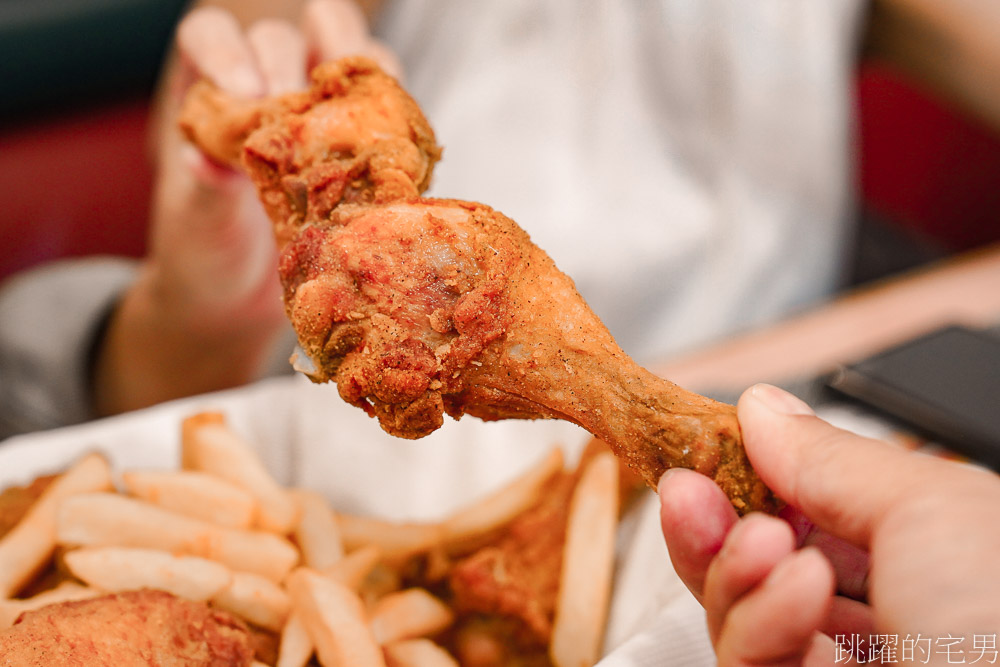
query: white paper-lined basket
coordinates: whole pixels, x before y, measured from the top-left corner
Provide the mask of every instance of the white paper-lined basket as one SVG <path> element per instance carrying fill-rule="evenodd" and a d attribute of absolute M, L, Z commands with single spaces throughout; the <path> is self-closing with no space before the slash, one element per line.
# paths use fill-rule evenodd
<path fill-rule="evenodd" d="M 138 412 L 68 428 L 16 437 L 0 443 L 0 488 L 29 481 L 40 474 L 60 471 L 86 451 L 101 451 L 117 470 L 177 467 L 181 419 L 202 410 L 223 410 L 233 427 L 255 445 L 263 460 L 281 483 L 314 489 L 328 496 L 336 509 L 394 519 L 435 520 L 494 488 L 540 460 L 552 446 L 562 446 L 572 461 L 589 437 L 582 429 L 560 421 L 510 421 L 485 423 L 477 419 L 447 420 L 441 429 L 425 439 L 410 442 L 385 435 L 362 411 L 342 403 L 334 386 L 316 386 L 297 376 L 266 381 L 241 389 L 180 400 Z M 660 531 L 656 497 L 651 493 L 624 518 L 619 533 L 619 556 L 602 666 L 703 665 L 715 663 L 705 630 L 704 613 L 672 571 Z"/>

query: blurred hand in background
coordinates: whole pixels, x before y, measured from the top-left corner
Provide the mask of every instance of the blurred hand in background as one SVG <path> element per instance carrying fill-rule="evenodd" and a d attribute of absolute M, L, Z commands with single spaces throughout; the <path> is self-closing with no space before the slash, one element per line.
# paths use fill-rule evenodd
<path fill-rule="evenodd" d="M 721 664 L 833 664 L 836 655 L 860 648 L 851 639 L 859 636 L 870 650 L 870 636 L 961 638 L 966 657 L 975 651 L 975 636 L 991 638 L 1000 624 L 1000 580 L 994 564 L 1000 549 L 1000 527 L 995 518 L 1000 502 L 1000 478 L 985 469 L 917 454 L 835 428 L 817 417 L 803 401 L 774 387 L 759 385 L 745 392 L 738 406 L 748 456 L 762 478 L 788 505 L 783 515 L 792 522 L 755 513 L 739 519 L 723 494 L 710 480 L 689 471 L 667 472 L 660 484 L 662 526 L 675 569 L 706 610 L 710 636 Z"/>
<path fill-rule="evenodd" d="M 99 414 L 113 414 L 192 394 L 236 386 L 257 378 L 278 338 L 286 328 L 276 270 L 277 252 L 268 220 L 248 179 L 243 174 L 212 162 L 184 140 L 176 125 L 177 111 L 190 84 L 204 77 L 230 94 L 249 99 L 291 92 L 306 87 L 309 68 L 321 61 L 357 53 L 372 56 L 389 71 L 398 74 L 399 65 L 390 51 L 370 37 L 366 16 L 352 0 L 315 0 L 300 6 L 302 30 L 285 19 L 259 18 L 243 28 L 237 16 L 243 6 L 234 2 L 233 13 L 215 5 L 196 8 L 179 23 L 175 53 L 165 71 L 154 134 L 158 176 L 152 207 L 149 251 L 136 282 L 124 296 L 113 317 L 98 354 L 94 372 L 95 406 Z"/>

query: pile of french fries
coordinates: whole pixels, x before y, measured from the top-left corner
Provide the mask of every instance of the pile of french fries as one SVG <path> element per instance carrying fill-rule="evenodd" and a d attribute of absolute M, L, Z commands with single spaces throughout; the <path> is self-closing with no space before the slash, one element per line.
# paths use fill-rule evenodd
<path fill-rule="evenodd" d="M 323 666 L 440 667 L 458 665 L 458 659 L 435 641 L 456 622 L 457 610 L 425 588 L 401 588 L 399 571 L 418 556 L 444 580 L 450 560 L 493 541 L 511 521 L 537 503 L 547 481 L 564 468 L 559 449 L 516 479 L 437 523 L 400 523 L 336 512 L 318 492 L 279 486 L 247 441 L 235 433 L 221 413 L 205 412 L 188 417 L 182 424 L 180 470 L 124 470 L 117 482 L 107 461 L 98 453 L 85 456 L 56 478 L 15 527 L 0 540 L 0 631 L 10 626 L 21 613 L 53 603 L 136 589 L 159 589 L 187 599 L 206 602 L 280 638 L 273 664 L 279 667 L 300 667 L 316 660 Z M 586 667 L 599 658 L 611 587 L 619 500 L 617 463 L 610 454 L 600 454 L 586 462 L 571 500 L 549 659 L 557 667 Z M 55 587 L 27 598 L 16 598 L 51 564 L 54 554 L 70 576 Z"/>

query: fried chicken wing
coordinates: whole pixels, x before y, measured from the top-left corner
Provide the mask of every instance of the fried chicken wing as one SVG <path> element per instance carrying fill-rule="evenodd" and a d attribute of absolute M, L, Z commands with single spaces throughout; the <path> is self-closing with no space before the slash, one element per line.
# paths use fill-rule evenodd
<path fill-rule="evenodd" d="M 492 665 L 529 664 L 549 664 L 548 651 L 552 636 L 562 572 L 571 502 L 582 472 L 595 457 L 610 450 L 606 443 L 594 438 L 582 453 L 575 469 L 562 471 L 549 480 L 537 504 L 520 515 L 506 527 L 501 537 L 455 562 L 448 578 L 449 592 L 459 616 L 452 638 L 452 649 L 464 658 L 470 649 L 479 654 L 492 645 L 499 658 L 462 661 Z M 621 497 L 620 510 L 625 511 L 644 484 L 625 463 L 618 460 Z M 469 638 L 477 639 L 470 647 Z"/>
<path fill-rule="evenodd" d="M 180 599 L 161 591 L 144 590 L 103 596 L 86 600 L 61 603 L 24 613 L 12 627 L 0 633 L 0 664 L 20 667 L 66 665 L 103 667 L 109 665 L 156 665 L 160 667 L 242 667 L 251 665 L 253 654 L 248 631 L 244 625 L 226 613 L 210 609 L 207 605 Z"/>
<path fill-rule="evenodd" d="M 578 475 L 572 472 L 563 472 L 550 481 L 539 505 L 521 515 L 509 526 L 502 539 L 457 562 L 452 570 L 449 582 L 457 610 L 463 614 L 473 613 L 510 619 L 518 637 L 517 645 L 543 648 L 549 645 L 559 584 L 569 504 Z"/>
<path fill-rule="evenodd" d="M 283 249 L 279 271 L 287 311 L 306 356 L 301 365 L 315 381 L 336 381 L 341 397 L 377 417 L 383 429 L 402 438 L 419 438 L 441 426 L 445 412 L 456 419 L 466 413 L 484 419 L 561 418 L 578 424 L 605 441 L 654 488 L 665 469 L 681 465 L 713 477 L 740 511 L 773 508 L 774 499 L 750 467 L 743 449 L 734 408 L 686 391 L 638 366 L 621 350 L 566 276 L 514 221 L 480 203 L 420 197 L 438 155 L 432 132 L 411 98 L 367 60 L 349 59 L 318 68 L 310 92 L 257 103 L 258 117 L 239 131 L 210 129 L 244 113 L 221 102 L 214 110 L 192 101 L 187 116 L 206 119 L 201 130 L 189 130 L 189 136 L 211 154 L 227 154 L 242 139 L 242 163 L 258 187 Z M 219 140 L 227 149 L 212 153 Z"/>

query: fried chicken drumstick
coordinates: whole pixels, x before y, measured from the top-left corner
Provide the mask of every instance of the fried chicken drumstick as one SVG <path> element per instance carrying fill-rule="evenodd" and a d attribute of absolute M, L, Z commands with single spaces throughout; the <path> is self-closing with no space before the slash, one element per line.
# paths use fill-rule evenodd
<path fill-rule="evenodd" d="M 0 665 L 23 667 L 70 665 L 81 667 L 103 667 L 111 665 L 157 665 L 165 667 L 250 667 L 253 656 L 249 631 L 243 623 L 227 613 L 212 609 L 203 603 L 181 599 L 163 591 L 139 590 L 56 604 L 22 614 L 13 627 L 0 632 Z"/>
<path fill-rule="evenodd" d="M 233 101 L 206 85 L 192 91 L 181 121 L 189 139 L 219 159 L 239 154 L 276 226 L 286 310 L 308 359 L 303 370 L 316 382 L 335 380 L 342 398 L 375 416 L 388 434 L 417 439 L 441 427 L 444 412 L 455 418 L 468 414 L 487 420 L 511 418 L 559 418 L 574 422 L 605 441 L 653 487 L 666 469 L 680 465 L 713 477 L 740 512 L 774 508 L 774 499 L 747 462 L 734 407 L 688 392 L 638 366 L 622 351 L 567 277 L 515 222 L 481 203 L 420 197 L 439 154 L 429 126 L 408 94 L 367 59 L 351 58 L 317 67 L 310 92 L 250 104 Z"/>

